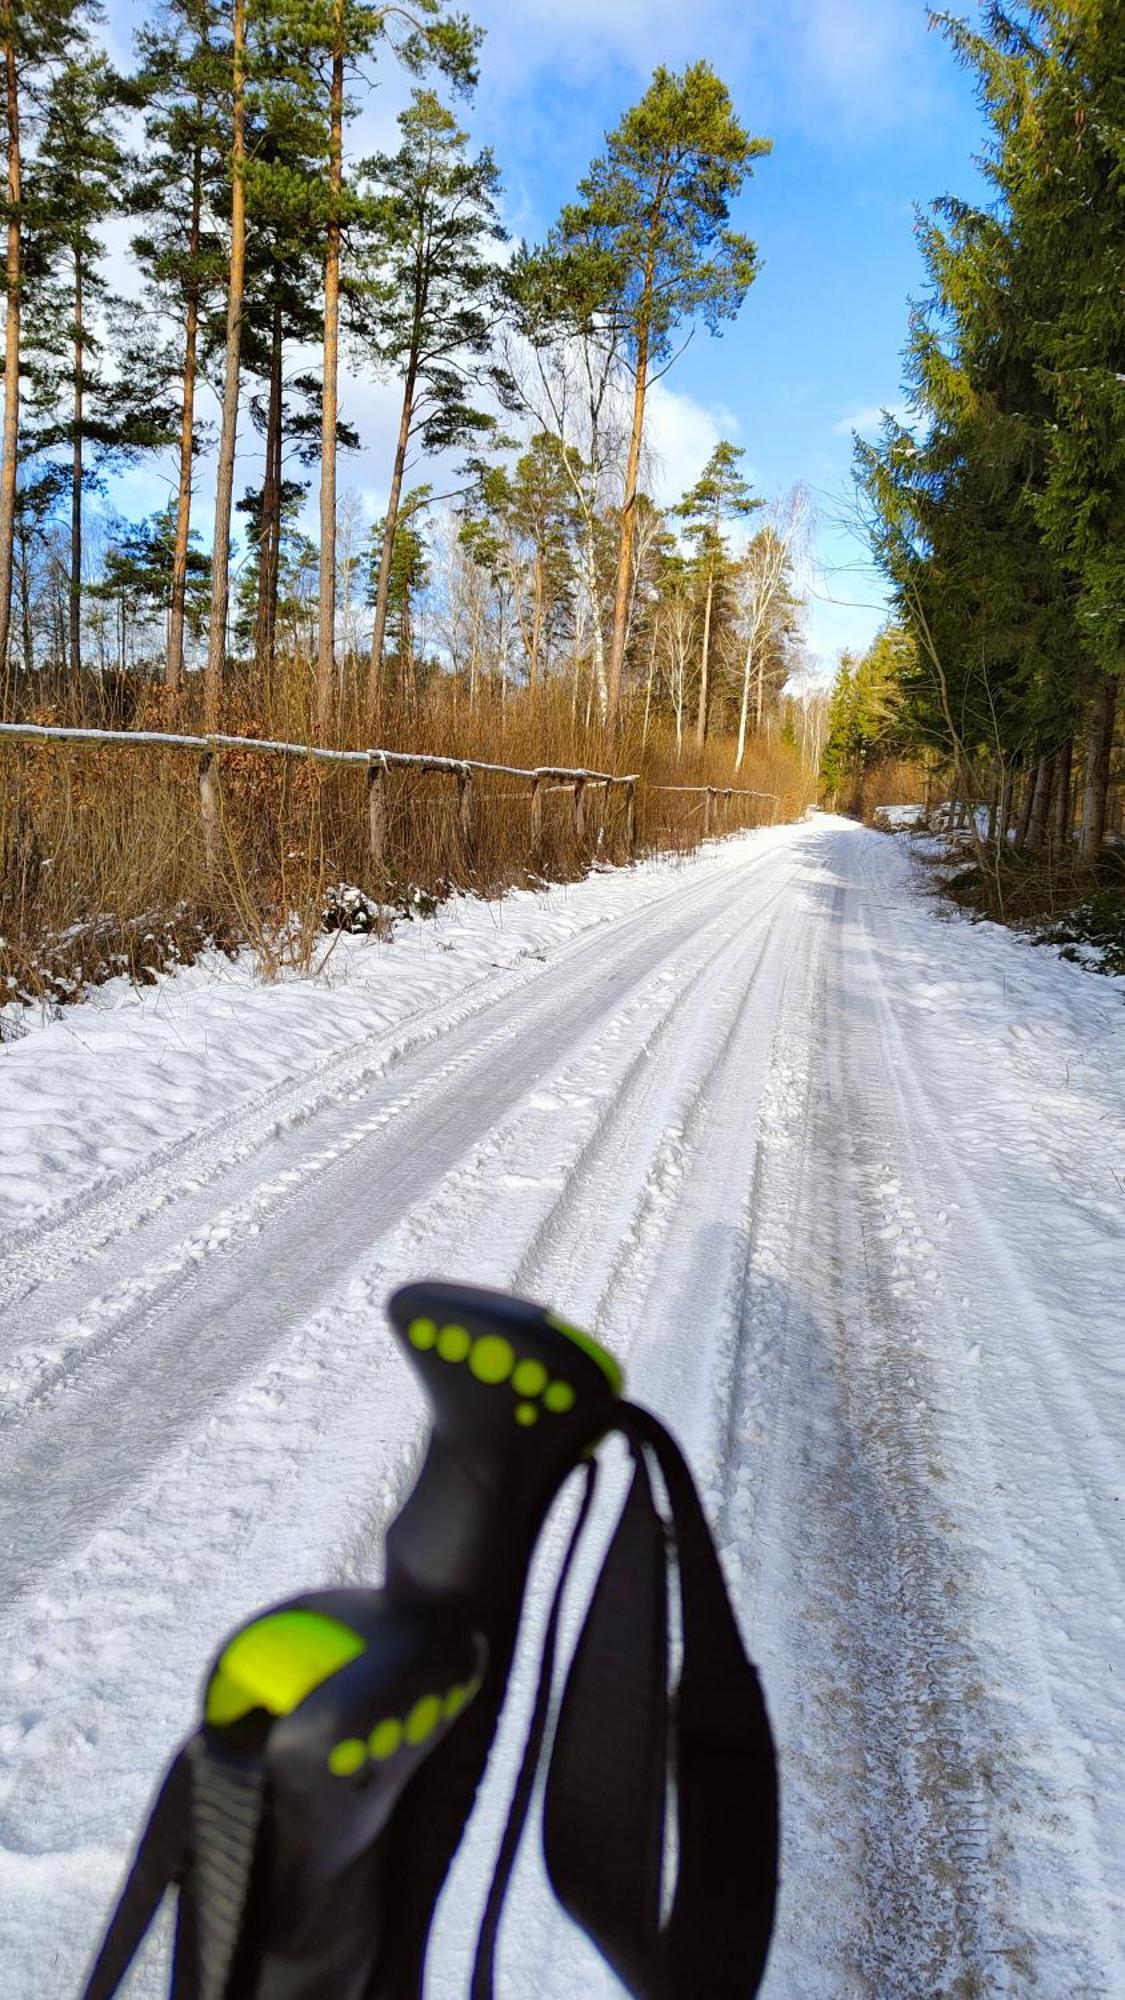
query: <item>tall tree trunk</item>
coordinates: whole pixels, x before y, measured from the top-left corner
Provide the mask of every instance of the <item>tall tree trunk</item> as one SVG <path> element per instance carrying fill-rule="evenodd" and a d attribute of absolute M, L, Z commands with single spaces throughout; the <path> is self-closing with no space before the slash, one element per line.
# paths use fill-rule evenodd
<path fill-rule="evenodd" d="M 1015 844 L 1018 849 L 1023 850 L 1027 847 L 1035 796 L 1038 765 L 1026 773 Z"/>
<path fill-rule="evenodd" d="M 752 639 L 747 647 L 744 664 L 737 745 L 734 768 L 736 772 L 741 770 L 745 752 L 750 692 L 755 654 L 754 643 Z"/>
<path fill-rule="evenodd" d="M 84 293 L 81 254 L 76 250 L 74 260 L 73 435 L 72 450 L 69 600 L 69 661 L 71 675 L 76 685 L 81 672 L 82 555 L 83 551 L 82 519 L 84 390 Z"/>
<path fill-rule="evenodd" d="M 659 612 L 654 612 L 652 634 L 646 683 L 646 689 L 642 731 L 642 751 L 646 745 L 650 723 L 652 700 L 659 633 Z"/>
<path fill-rule="evenodd" d="M 174 544 L 168 643 L 164 677 L 165 686 L 172 695 L 180 694 L 184 675 L 184 644 L 193 465 L 194 421 L 199 309 L 199 288 L 197 272 L 201 233 L 202 179 L 202 145 L 197 143 L 193 152 L 189 248 L 190 272 L 186 305 L 176 523 Z M 197 99 L 196 114 L 202 118 L 202 101 Z"/>
<path fill-rule="evenodd" d="M 702 751 L 706 739 L 708 712 L 711 627 L 714 595 L 714 570 L 709 568 L 705 601 L 701 653 L 700 684 L 695 733 L 696 747 Z"/>
<path fill-rule="evenodd" d="M 25 673 L 29 679 L 34 669 L 34 649 L 32 629 L 31 602 L 30 557 L 27 531 L 25 524 L 18 532 L 20 554 L 19 565 L 19 590 L 23 663 Z"/>
<path fill-rule="evenodd" d="M 533 605 L 531 635 L 529 654 L 529 689 L 534 690 L 538 682 L 540 652 L 544 611 L 544 559 L 541 545 L 536 546 L 533 576 Z"/>
<path fill-rule="evenodd" d="M 603 723 L 607 720 L 608 704 L 608 691 L 602 611 L 599 600 L 594 522 L 592 513 L 587 512 L 583 537 L 583 564 L 591 618 L 591 642 L 592 682 L 596 691 L 599 714 Z"/>
<path fill-rule="evenodd" d="M 270 378 L 266 428 L 266 457 L 259 525 L 259 568 L 254 641 L 256 665 L 268 689 L 272 684 L 276 652 L 276 631 L 279 578 L 283 436 L 283 350 L 281 301 L 275 298 L 272 312 Z"/>
<path fill-rule="evenodd" d="M 1086 864 L 1093 864 L 1099 856 L 1105 829 L 1116 702 L 1116 683 L 1103 674 L 1098 680 L 1091 705 L 1086 739 L 1084 796 L 1079 848 L 1080 858 Z"/>
<path fill-rule="evenodd" d="M 1015 774 L 1011 764 L 1004 764 L 999 801 L 997 836 L 999 845 L 1003 847 L 1007 844 L 1013 809 Z"/>
<path fill-rule="evenodd" d="M 324 290 L 322 435 L 317 675 L 316 680 L 316 730 L 322 741 L 330 729 L 335 682 L 336 539 L 336 479 L 338 396 L 339 280 L 340 268 L 344 73 L 343 0 L 334 0 L 333 22 L 336 44 L 333 54 L 330 85 L 328 211 Z"/>
<path fill-rule="evenodd" d="M 231 519 L 237 430 L 246 242 L 245 183 L 245 0 L 233 0 L 232 35 L 232 185 L 231 240 L 224 366 L 224 387 L 216 488 L 210 629 L 204 688 L 205 726 L 214 730 L 219 720 L 226 652 Z"/>
<path fill-rule="evenodd" d="M 407 453 L 413 420 L 416 379 L 416 351 L 412 351 L 405 380 L 399 428 L 387 507 L 376 594 L 372 643 L 367 682 L 366 705 L 369 721 L 377 712 L 381 696 L 391 573 Z"/>
<path fill-rule="evenodd" d="M 8 663 L 16 505 L 19 425 L 20 326 L 22 274 L 22 172 L 18 78 L 15 55 L 13 6 L 9 4 L 4 14 L 7 134 L 7 184 L 6 313 L 3 443 L 0 465 L 0 682 L 6 697 L 9 682 Z"/>
<path fill-rule="evenodd" d="M 1051 813 L 1050 841 L 1060 854 L 1065 854 L 1069 848 L 1071 817 L 1071 787 L 1073 752 L 1073 742 L 1069 738 L 1056 754 L 1054 788 Z"/>
<path fill-rule="evenodd" d="M 1054 755 L 1040 757 L 1035 776 L 1033 799 L 1027 838 L 1027 848 L 1033 852 L 1040 852 L 1045 842 L 1055 764 Z"/>
<path fill-rule="evenodd" d="M 638 317 L 641 327 L 637 350 L 634 395 L 619 538 L 612 634 L 607 677 L 606 722 L 611 731 L 617 727 L 620 713 L 625 651 L 631 592 L 636 513 L 635 507 L 644 424 L 649 340 L 648 331 L 653 275 L 651 265 L 648 271 Z"/>

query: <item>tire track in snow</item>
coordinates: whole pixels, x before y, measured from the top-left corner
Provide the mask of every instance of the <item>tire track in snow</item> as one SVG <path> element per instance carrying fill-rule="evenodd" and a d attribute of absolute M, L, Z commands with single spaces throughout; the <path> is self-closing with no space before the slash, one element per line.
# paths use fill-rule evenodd
<path fill-rule="evenodd" d="M 213 1208 L 216 1175 L 237 1167 L 283 1133 L 306 1124 L 363 1091 L 393 1068 L 453 1029 L 494 1010 L 504 1000 L 570 969 L 572 960 L 590 955 L 592 929 L 599 936 L 603 927 L 596 920 L 550 953 L 544 972 L 537 956 L 413 1015 L 360 1045 L 330 1052 L 305 1071 L 219 1113 L 199 1127 L 103 1184 L 78 1192 L 45 1215 L 9 1229 L 0 1264 L 0 1312 L 47 1283 L 57 1280 L 72 1264 L 99 1259 L 109 1247 L 136 1236 L 164 1209 L 177 1202 L 205 1219 Z M 680 909 L 701 910 L 700 882 L 696 877 L 648 896 L 642 895 L 642 908 L 613 925 L 614 941 L 623 946 L 632 935 L 652 935 L 654 924 L 673 922 Z M 769 850 L 759 855 L 744 851 L 742 873 L 768 863 Z M 721 868 L 712 901 L 730 893 L 725 868 Z M 729 864 L 729 853 L 714 857 Z"/>
<path fill-rule="evenodd" d="M 572 956 L 568 996 L 555 985 L 503 1002 L 500 1021 L 481 1038 L 474 1022 L 451 1035 L 446 1045 L 459 1044 L 437 1073 L 424 1067 L 412 1092 L 403 1088 L 375 1118 L 358 1119 L 352 1106 L 340 1113 L 342 1136 L 287 1172 L 272 1164 L 264 1188 L 281 1199 L 263 1215 L 253 1200 L 212 1222 L 199 1255 L 176 1248 L 164 1266 L 149 1267 L 138 1299 L 127 1285 L 99 1335 L 33 1380 L 30 1399 L 14 1424 L 0 1466 L 39 1525 L 35 1548 L 0 1544 L 0 1588 L 9 1598 L 108 1513 L 123 1506 L 138 1467 L 147 1470 L 283 1338 L 285 1329 L 308 1315 L 346 1267 L 441 1181 L 453 1162 L 591 1034 L 620 1015 L 631 994 L 645 990 L 657 966 L 674 961 L 674 991 L 688 978 L 702 941 L 705 963 L 727 948 L 725 937 L 711 950 L 710 933 L 731 923 L 731 888 L 724 882 L 657 936 L 638 936 L 639 919 Z M 218 1325 L 235 1331 L 222 1343 L 208 1336 Z M 758 897 L 757 880 L 742 896 Z"/>

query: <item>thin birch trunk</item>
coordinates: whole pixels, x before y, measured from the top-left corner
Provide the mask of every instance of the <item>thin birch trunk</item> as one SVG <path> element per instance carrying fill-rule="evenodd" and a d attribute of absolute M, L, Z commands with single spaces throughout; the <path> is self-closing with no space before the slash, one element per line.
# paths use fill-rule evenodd
<path fill-rule="evenodd" d="M 705 600 L 701 653 L 700 685 L 696 724 L 696 747 L 701 750 L 706 740 L 709 693 L 710 642 L 714 592 L 714 568 L 709 566 L 707 588 Z"/>
<path fill-rule="evenodd" d="M 750 692 L 755 650 L 753 639 L 748 643 L 745 657 L 740 708 L 738 735 L 734 769 L 737 773 L 741 769 L 745 753 Z"/>
<path fill-rule="evenodd" d="M 583 557 L 591 621 L 591 648 L 593 683 L 596 690 L 599 715 L 604 724 L 608 718 L 608 689 L 603 626 L 598 594 L 597 566 L 593 515 L 587 512 L 583 545 Z"/>

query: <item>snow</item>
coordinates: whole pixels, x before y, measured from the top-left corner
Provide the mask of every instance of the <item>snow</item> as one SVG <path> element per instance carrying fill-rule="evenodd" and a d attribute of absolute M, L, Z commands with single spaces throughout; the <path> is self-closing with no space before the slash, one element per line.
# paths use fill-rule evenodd
<path fill-rule="evenodd" d="M 456 904 L 383 940 L 338 936 L 321 979 L 256 983 L 250 962 L 201 964 L 142 994 L 114 985 L 0 1049 L 2 1159 L 0 1545 L 0 1992 L 24 2000 L 74 1994 L 159 1769 L 195 1716 L 201 1674 L 224 1631 L 258 1606 L 308 1584 L 379 1576 L 381 1536 L 417 1465 L 422 1411 L 380 1317 L 393 1284 L 426 1272 L 511 1285 L 592 1326 L 625 1363 L 631 1392 L 670 1421 L 692 1456 L 774 1717 L 782 1757 L 785 1879 L 766 2000 L 910 2000 L 941 1992 L 1114 1996 L 1125 1991 L 1125 1717 L 1121 1686 L 1125 1259 L 1125 981 L 1095 980 L 994 926 L 941 917 L 903 844 L 821 815 L 541 895 Z M 501 1939 L 499 2000 L 609 2000 L 621 1990 L 550 1902 L 529 1837 Z M 441 1908 L 426 1994 L 460 2000 L 530 1688 L 526 1652 L 489 1784 Z M 559 1525 L 533 1582 L 530 1626 L 541 1616 Z M 130 1991 L 160 1994 L 159 1952 L 150 1952 Z M 596 1564 L 596 1539 L 574 1578 L 575 1605 Z"/>
<path fill-rule="evenodd" d="M 882 830 L 897 832 L 913 830 L 924 824 L 927 816 L 927 808 L 922 804 L 898 804 L 879 806 L 874 815 L 874 824 Z"/>

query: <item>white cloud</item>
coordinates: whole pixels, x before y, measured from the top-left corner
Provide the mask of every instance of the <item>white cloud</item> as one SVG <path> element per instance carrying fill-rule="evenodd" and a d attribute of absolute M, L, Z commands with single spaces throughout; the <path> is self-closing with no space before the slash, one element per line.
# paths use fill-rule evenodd
<path fill-rule="evenodd" d="M 519 0 L 477 0 L 472 14 L 488 31 L 481 67 L 484 92 L 505 100 L 545 75 L 571 82 L 603 75 L 608 64 L 624 66 L 643 82 L 659 62 L 676 68 L 703 55 L 716 66 L 755 131 L 789 123 L 816 137 L 858 143 L 934 109 L 941 90 L 924 8 L 914 0 L 758 0 L 751 6 L 739 0 L 613 0 Z"/>
<path fill-rule="evenodd" d="M 542 69 L 574 80 L 601 70 L 607 62 L 620 62 L 646 77 L 657 63 L 682 64 L 697 57 L 708 41 L 718 43 L 735 29 L 741 42 L 745 40 L 745 9 L 726 0 L 699 0 L 689 9 L 679 0 L 544 0 L 521 0 L 517 9 L 512 0 L 477 0 L 472 17 L 488 30 L 481 70 L 491 87 L 503 92 L 520 87 Z"/>
<path fill-rule="evenodd" d="M 910 406 L 905 400 L 895 400 L 885 404 L 861 406 L 845 414 L 832 427 L 833 435 L 848 438 L 855 431 L 864 437 L 871 437 L 880 430 L 884 415 L 890 415 L 898 424 L 906 424 L 910 415 Z"/>
<path fill-rule="evenodd" d="M 722 438 L 737 440 L 738 423 L 732 412 L 722 405 L 704 406 L 689 394 L 670 389 L 665 380 L 657 380 L 648 391 L 646 429 L 647 484 L 658 505 L 670 506 L 698 479 L 711 452 Z M 755 472 L 743 463 L 743 473 L 753 484 Z"/>

